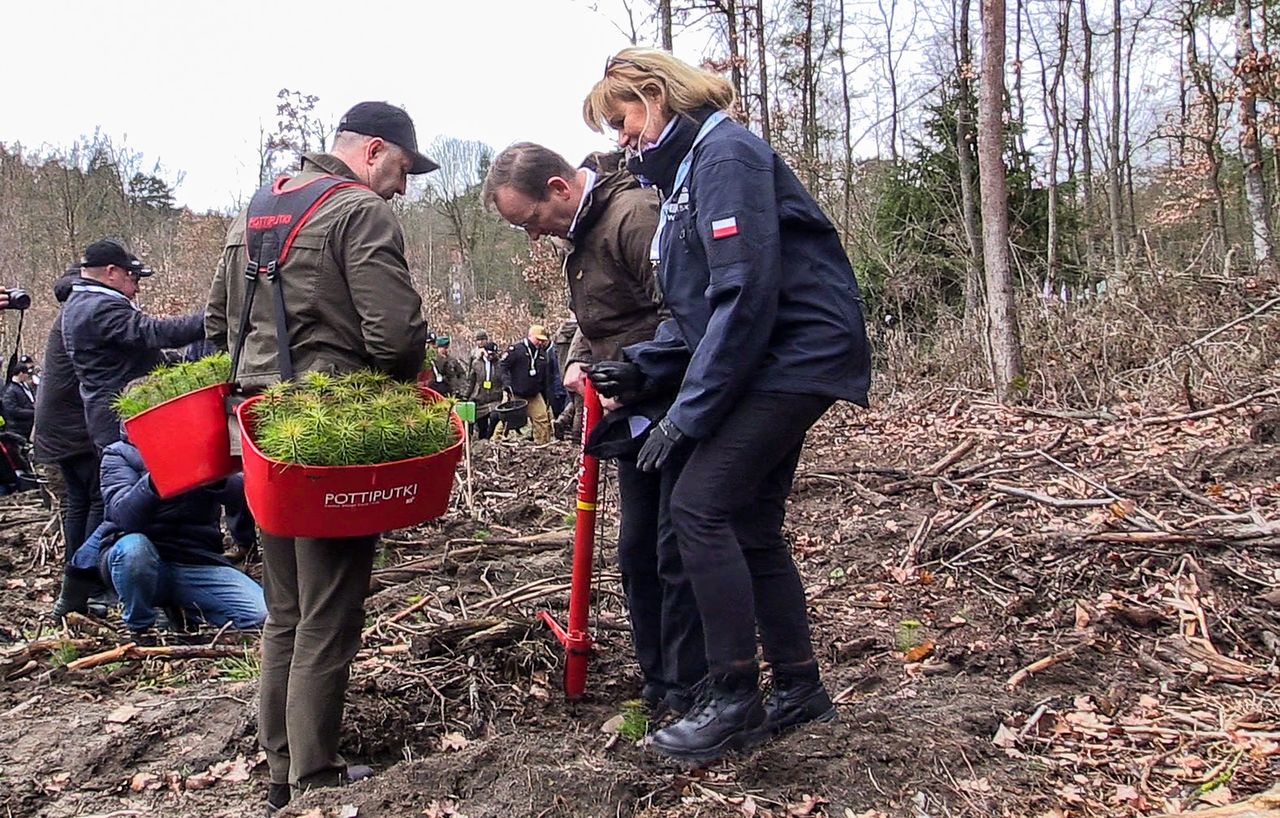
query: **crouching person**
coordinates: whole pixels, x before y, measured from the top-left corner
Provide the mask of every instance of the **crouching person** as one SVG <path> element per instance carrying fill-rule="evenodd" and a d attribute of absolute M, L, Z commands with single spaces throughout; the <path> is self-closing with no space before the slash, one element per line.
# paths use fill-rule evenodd
<path fill-rule="evenodd" d="M 243 477 L 237 474 L 217 483 L 164 500 L 158 495 L 138 450 L 126 440 L 108 445 L 102 455 L 101 488 L 105 506 L 104 544 L 99 566 L 120 597 L 125 624 L 134 635 L 143 635 L 155 625 L 158 607 L 219 627 L 230 622 L 234 628 L 251 629 L 261 627 L 267 614 L 262 587 L 231 564 L 223 555 L 222 512 L 225 505 L 239 526 L 248 530 L 232 532 L 235 542 L 253 542 L 252 519 L 243 509 Z"/>

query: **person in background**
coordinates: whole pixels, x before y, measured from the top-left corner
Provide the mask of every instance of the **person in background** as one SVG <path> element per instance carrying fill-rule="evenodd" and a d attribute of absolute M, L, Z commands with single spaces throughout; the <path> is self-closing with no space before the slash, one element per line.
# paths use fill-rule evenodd
<path fill-rule="evenodd" d="M 435 353 L 431 361 L 431 375 L 428 386 L 445 397 L 462 397 L 467 393 L 468 373 L 464 364 L 450 354 L 450 336 L 440 335 L 435 338 Z"/>
<path fill-rule="evenodd" d="M 10 377 L 0 398 L 3 414 L 5 431 L 18 435 L 26 441 L 30 440 L 34 423 L 36 398 L 33 382 L 33 364 L 18 362 Z"/>
<path fill-rule="evenodd" d="M 655 49 L 626 48 L 611 59 L 584 102 L 584 120 L 596 131 L 615 130 L 619 147 L 632 153 L 628 169 L 659 189 L 663 204 L 651 254 L 671 319 L 661 323 L 653 340 L 625 347 L 621 361 L 597 362 L 587 374 L 606 397 L 646 393 L 665 386 L 677 388 L 675 400 L 650 431 L 637 459 L 641 471 L 681 467 L 669 501 L 681 556 L 703 621 L 709 676 L 705 693 L 681 720 L 653 734 L 652 747 L 684 763 L 704 763 L 809 722 L 836 718 L 813 651 L 804 588 L 782 532 L 787 500 L 807 431 L 837 399 L 867 406 L 870 360 L 859 288 L 836 229 L 781 157 L 765 142 L 727 116 L 736 95 L 728 80 Z M 768 701 L 760 694 L 757 632 L 774 676 Z"/>
<path fill-rule="evenodd" d="M 552 379 L 550 370 L 551 364 L 548 354 L 549 336 L 544 326 L 536 324 L 530 327 L 526 338 L 508 347 L 499 364 L 506 390 L 515 397 L 526 401 L 529 421 L 535 443 L 540 444 L 550 442 L 552 435 L 550 408 L 550 396 Z"/>
<path fill-rule="evenodd" d="M 486 353 L 486 348 L 490 340 L 488 332 L 483 329 L 479 329 L 474 333 L 473 344 L 469 357 L 469 361 L 473 361 L 483 359 Z"/>
<path fill-rule="evenodd" d="M 111 403 L 129 381 L 146 373 L 162 362 L 162 350 L 180 348 L 203 337 L 203 316 L 200 312 L 184 316 L 160 318 L 147 315 L 134 303 L 142 278 L 152 275 L 153 271 L 116 241 L 103 239 L 88 246 L 81 261 L 81 278 L 72 282 L 72 291 L 63 307 L 60 320 L 65 347 L 79 383 L 88 431 L 98 452 L 120 438 L 120 423 Z"/>
<path fill-rule="evenodd" d="M 42 376 L 42 369 L 32 356 L 28 354 L 23 354 L 18 360 L 18 364 L 23 365 L 27 365 L 31 374 L 31 382 L 34 389 L 38 389 Z"/>
<path fill-rule="evenodd" d="M 504 386 L 499 361 L 500 356 L 497 344 L 488 341 L 483 348 L 483 357 L 471 360 L 467 398 L 476 404 L 476 419 L 473 430 L 474 434 L 481 439 L 490 439 L 497 423 L 496 407 L 502 400 Z"/>
<path fill-rule="evenodd" d="M 547 374 L 547 398 L 549 419 L 558 417 L 568 403 L 568 393 L 563 383 L 562 375 L 563 371 L 558 352 L 554 345 L 548 344 L 546 352 L 548 361 Z"/>

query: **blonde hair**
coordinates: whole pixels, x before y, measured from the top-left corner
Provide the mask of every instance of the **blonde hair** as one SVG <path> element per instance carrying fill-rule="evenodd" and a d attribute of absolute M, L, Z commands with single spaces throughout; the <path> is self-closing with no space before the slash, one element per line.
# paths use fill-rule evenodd
<path fill-rule="evenodd" d="M 622 50 L 606 62 L 604 75 L 593 87 L 584 100 L 583 117 L 588 127 L 597 132 L 605 132 L 615 105 L 620 102 L 635 101 L 655 102 L 663 107 L 666 113 L 687 114 L 707 106 L 725 109 L 732 107 L 736 95 L 732 84 L 720 75 L 689 65 L 665 51 L 648 48 L 631 47 Z"/>

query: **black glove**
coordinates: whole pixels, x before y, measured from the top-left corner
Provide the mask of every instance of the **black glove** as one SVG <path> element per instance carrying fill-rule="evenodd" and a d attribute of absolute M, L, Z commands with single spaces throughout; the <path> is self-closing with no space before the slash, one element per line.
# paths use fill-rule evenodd
<path fill-rule="evenodd" d="M 621 395 L 641 392 L 645 380 L 645 376 L 639 366 L 631 362 L 619 361 L 603 361 L 589 365 L 586 370 L 587 376 L 600 394 L 606 397 L 616 398 Z"/>
<path fill-rule="evenodd" d="M 650 433 L 637 458 L 637 466 L 641 471 L 652 472 L 660 470 L 675 451 L 681 447 L 688 439 L 668 418 L 663 417 Z"/>

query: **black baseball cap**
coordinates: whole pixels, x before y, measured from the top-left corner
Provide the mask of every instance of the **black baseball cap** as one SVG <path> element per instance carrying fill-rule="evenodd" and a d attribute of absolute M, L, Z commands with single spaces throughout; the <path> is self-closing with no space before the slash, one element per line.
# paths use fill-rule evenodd
<path fill-rule="evenodd" d="M 137 257 L 130 253 L 118 242 L 108 239 L 104 239 L 88 246 L 84 252 L 80 267 L 85 268 L 99 268 L 111 265 L 117 266 L 140 278 L 152 275 L 152 269 L 146 266 Z"/>
<path fill-rule="evenodd" d="M 369 136 L 379 137 L 405 150 L 414 159 L 409 174 L 424 174 L 438 169 L 439 165 L 429 158 L 418 152 L 414 125 L 408 114 L 402 109 L 385 102 L 367 101 L 354 106 L 343 115 L 337 127 L 338 132 L 348 131 Z"/>

